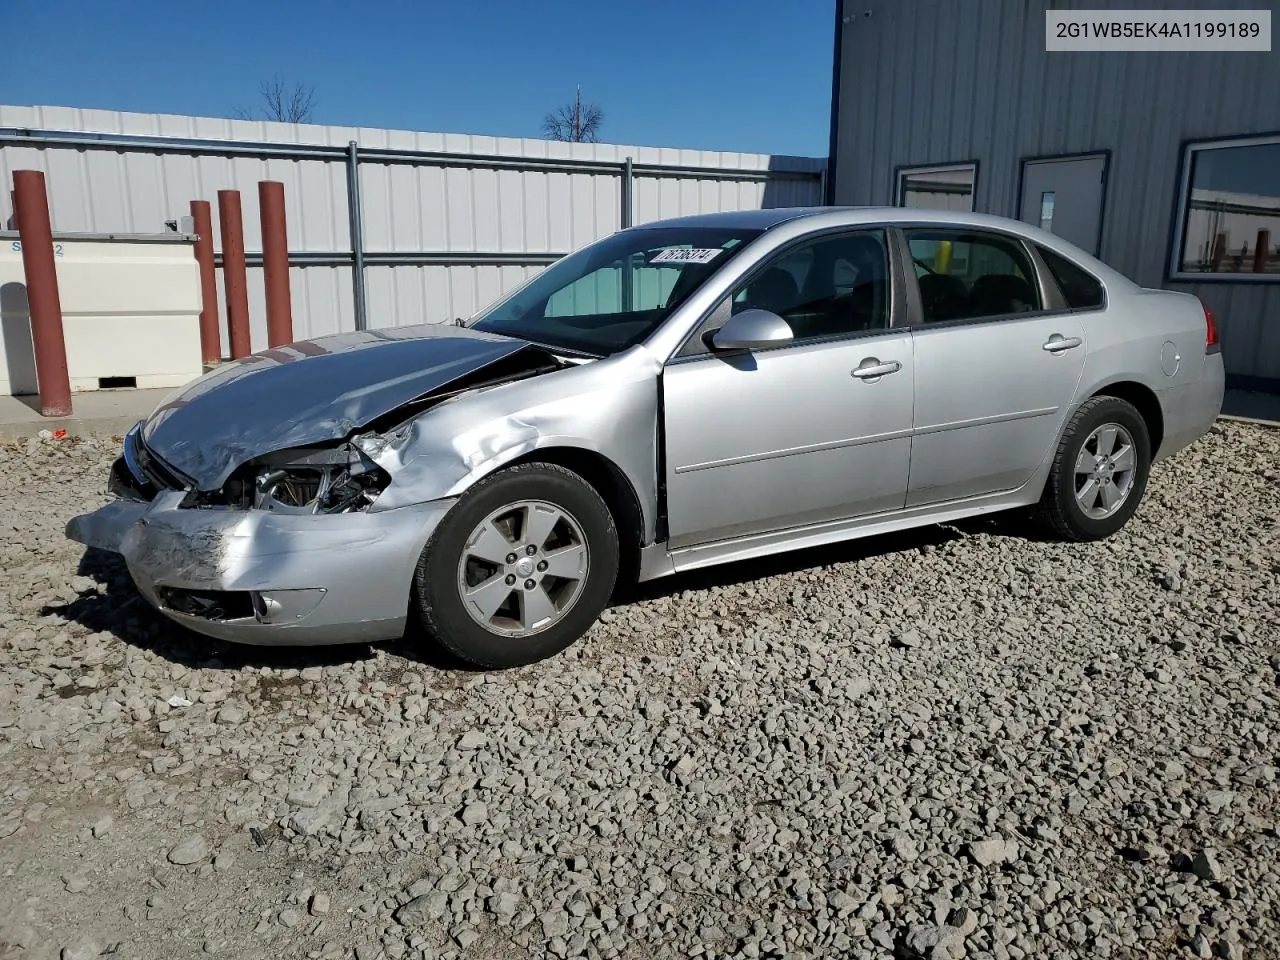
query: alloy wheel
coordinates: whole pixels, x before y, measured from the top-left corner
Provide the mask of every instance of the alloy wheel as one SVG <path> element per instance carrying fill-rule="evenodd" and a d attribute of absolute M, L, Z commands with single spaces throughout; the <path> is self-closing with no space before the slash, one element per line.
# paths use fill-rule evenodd
<path fill-rule="evenodd" d="M 1123 505 L 1132 491 L 1136 475 L 1136 454 L 1133 438 L 1126 428 L 1114 422 L 1109 422 L 1100 425 L 1089 434 L 1081 448 L 1075 463 L 1075 499 L 1082 512 L 1091 519 L 1102 520 L 1114 515 Z"/>
<path fill-rule="evenodd" d="M 466 612 L 487 631 L 518 639 L 543 631 L 563 618 L 574 605 L 586 581 L 590 563 L 589 549 L 579 521 L 566 509 L 546 501 L 526 500 L 505 505 L 480 521 L 467 539 L 458 562 L 457 585 Z"/>

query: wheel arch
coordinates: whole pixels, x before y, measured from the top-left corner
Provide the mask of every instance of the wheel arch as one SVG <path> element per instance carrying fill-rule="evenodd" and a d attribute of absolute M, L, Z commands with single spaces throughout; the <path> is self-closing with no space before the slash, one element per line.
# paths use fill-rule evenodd
<path fill-rule="evenodd" d="M 1094 516 L 1079 501 L 1076 483 L 1080 475 L 1079 458 L 1090 435 L 1088 431 L 1096 431 L 1109 422 L 1104 418 L 1122 415 L 1127 419 L 1133 419 L 1128 412 L 1119 411 L 1112 405 L 1122 403 L 1131 408 L 1132 414 L 1143 423 L 1151 440 L 1159 441 L 1162 420 L 1155 420 L 1159 415 L 1158 399 L 1153 394 L 1146 396 L 1143 385 L 1121 380 L 1098 388 L 1072 408 L 1047 469 L 1036 512 L 1049 528 L 1068 541 L 1092 541 L 1110 536 L 1126 524 L 1136 509 L 1145 490 L 1151 461 L 1143 463 L 1140 457 L 1133 463 L 1130 488 L 1122 501 L 1107 505 L 1103 516 Z M 1155 404 L 1154 415 L 1150 404 Z"/>
<path fill-rule="evenodd" d="M 631 481 L 623 470 L 607 456 L 587 448 L 568 446 L 551 446 L 533 450 L 502 464 L 491 473 L 522 464 L 551 463 L 569 470 L 578 475 L 601 496 L 613 517 L 619 536 L 620 562 L 618 584 L 634 583 L 638 576 L 640 552 L 644 537 L 644 526 L 639 497 Z"/>
<path fill-rule="evenodd" d="M 1082 390 L 1062 421 L 1055 438 L 1033 479 L 1028 484 L 1028 489 L 1038 490 L 1041 497 L 1048 488 L 1054 459 L 1076 412 L 1082 404 L 1101 396 L 1123 400 L 1135 407 L 1147 428 L 1150 444 L 1151 462 L 1155 461 L 1164 436 L 1165 418 L 1158 396 L 1149 386 L 1133 378 L 1120 377 L 1112 381 L 1096 385 L 1087 391 Z"/>
<path fill-rule="evenodd" d="M 1148 432 L 1152 461 L 1156 459 L 1164 437 L 1165 423 L 1164 414 L 1158 396 L 1151 388 L 1136 380 L 1118 380 L 1098 387 L 1090 394 L 1089 399 L 1100 396 L 1107 396 L 1122 400 L 1132 405 L 1142 417 Z"/>

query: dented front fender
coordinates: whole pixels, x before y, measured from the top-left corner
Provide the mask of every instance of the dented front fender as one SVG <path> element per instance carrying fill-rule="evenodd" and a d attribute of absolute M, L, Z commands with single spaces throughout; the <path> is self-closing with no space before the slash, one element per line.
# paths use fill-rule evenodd
<path fill-rule="evenodd" d="M 658 395 L 662 364 L 641 346 L 623 354 L 457 397 L 429 410 L 377 438 L 359 441 L 362 450 L 393 478 L 370 510 L 375 512 L 440 498 L 459 496 L 479 480 L 511 462 L 544 449 L 570 448 L 588 451 L 608 460 L 626 477 L 640 506 L 645 543 L 652 542 L 656 527 L 657 503 Z"/>

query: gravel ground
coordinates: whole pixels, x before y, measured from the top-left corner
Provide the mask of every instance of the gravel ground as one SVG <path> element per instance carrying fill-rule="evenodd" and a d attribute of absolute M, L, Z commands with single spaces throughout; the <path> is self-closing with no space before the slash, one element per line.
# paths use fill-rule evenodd
<path fill-rule="evenodd" d="M 939 527 L 660 582 L 613 610 L 571 651 L 533 668 L 484 675 L 457 668 L 416 637 L 385 648 L 267 651 L 214 645 L 161 620 L 136 596 L 120 563 L 63 540 L 65 519 L 97 504 L 116 442 L 87 440 L 0 445 L 0 958 L 375 957 L 1280 957 L 1280 430 L 1228 423 L 1156 471 L 1139 516 L 1111 542 L 1082 546 L 1043 541 L 1018 517 Z"/>

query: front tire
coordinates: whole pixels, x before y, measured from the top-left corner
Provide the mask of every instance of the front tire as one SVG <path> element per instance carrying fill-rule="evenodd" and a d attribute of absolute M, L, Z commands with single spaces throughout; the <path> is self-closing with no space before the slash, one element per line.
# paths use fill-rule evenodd
<path fill-rule="evenodd" d="M 414 598 L 425 627 L 445 648 L 469 663 L 489 669 L 527 665 L 564 650 L 590 628 L 608 601 L 617 577 L 620 553 L 616 526 L 608 507 L 596 491 L 576 473 L 552 463 L 530 463 L 507 468 L 481 481 L 445 516 L 423 551 L 414 577 Z"/>
<path fill-rule="evenodd" d="M 1136 510 L 1146 486 L 1151 459 L 1150 440 L 1144 419 L 1132 405 L 1116 397 L 1096 396 L 1080 405 L 1063 432 L 1040 504 L 1041 518 L 1062 538 L 1073 541 L 1092 541 L 1106 538 L 1122 528 Z"/>

